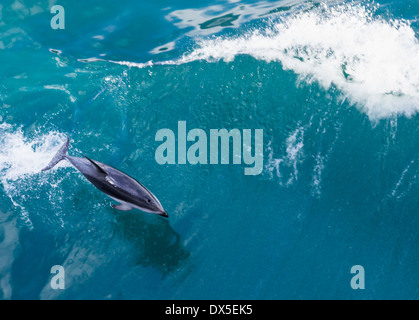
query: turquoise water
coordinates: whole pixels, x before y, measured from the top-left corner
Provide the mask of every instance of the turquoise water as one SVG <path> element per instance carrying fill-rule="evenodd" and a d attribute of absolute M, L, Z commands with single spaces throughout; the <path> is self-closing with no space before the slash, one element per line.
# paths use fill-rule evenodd
<path fill-rule="evenodd" d="M 330 1 L 326 4 L 314 1 L 175 1 L 33 1 L 15 0 L 0 3 L 0 299 L 419 299 L 419 179 L 419 41 L 419 6 L 416 0 L 365 2 Z M 177 132 L 178 121 L 187 121 L 187 129 L 263 129 L 263 172 L 259 175 L 243 175 L 245 165 L 175 164 L 160 165 L 155 161 L 156 132 L 164 127 Z M 111 207 L 115 202 L 93 187 L 79 172 L 63 161 L 50 172 L 40 172 L 67 137 L 71 137 L 70 155 L 85 155 L 126 172 L 148 187 L 159 199 L 169 215 L 169 220 L 140 211 L 118 212 Z M 50 8 L 55 3 L 65 8 L 65 30 L 52 30 Z M 65 269 L 65 290 L 52 290 L 50 269 L 57 264 Z M 365 272 L 365 290 L 355 290 L 350 286 L 353 265 L 363 265 Z"/>

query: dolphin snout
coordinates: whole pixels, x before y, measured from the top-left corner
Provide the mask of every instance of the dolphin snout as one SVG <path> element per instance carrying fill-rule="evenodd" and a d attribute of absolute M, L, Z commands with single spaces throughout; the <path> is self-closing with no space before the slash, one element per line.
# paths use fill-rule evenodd
<path fill-rule="evenodd" d="M 164 217 L 168 218 L 168 216 L 167 212 L 163 210 L 160 214 L 159 212 L 159 215 Z"/>

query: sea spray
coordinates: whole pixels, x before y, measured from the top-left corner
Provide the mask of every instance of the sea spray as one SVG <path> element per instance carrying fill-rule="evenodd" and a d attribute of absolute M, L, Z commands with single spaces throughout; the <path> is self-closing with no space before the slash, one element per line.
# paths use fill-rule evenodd
<path fill-rule="evenodd" d="M 39 175 L 41 170 L 49 161 L 57 146 L 61 144 L 63 138 L 61 133 L 55 132 L 51 132 L 39 135 L 32 139 L 26 138 L 21 128 L 16 128 L 4 122 L 0 124 L 0 182 L 5 192 L 15 207 L 19 208 L 20 214 L 23 221 L 29 228 L 33 227 L 30 219 L 29 214 L 24 205 L 25 199 L 31 198 L 30 189 L 35 190 L 39 184 L 45 183 L 45 179 L 38 179 L 37 182 L 28 188 L 28 183 L 30 177 Z M 60 166 L 68 166 L 64 161 Z M 35 191 L 33 197 L 38 196 Z"/>

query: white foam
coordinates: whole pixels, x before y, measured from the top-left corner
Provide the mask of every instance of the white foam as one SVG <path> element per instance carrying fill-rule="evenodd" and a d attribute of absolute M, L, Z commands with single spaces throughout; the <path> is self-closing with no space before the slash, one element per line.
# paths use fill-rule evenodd
<path fill-rule="evenodd" d="M 0 135 L 0 182 L 14 181 L 26 175 L 37 174 L 48 164 L 58 149 L 65 142 L 63 134 L 56 132 L 50 132 L 46 134 L 37 136 L 31 140 L 26 138 L 20 128 L 16 129 L 3 122 L 0 126 L 1 137 Z M 65 162 L 61 162 L 55 167 L 66 166 L 70 166 Z"/>
<path fill-rule="evenodd" d="M 22 183 L 23 180 L 39 174 L 42 168 L 48 164 L 54 155 L 65 140 L 63 135 L 57 132 L 52 132 L 42 135 L 38 135 L 32 139 L 26 138 L 20 128 L 16 128 L 6 123 L 0 123 L 0 182 L 5 192 L 9 197 L 14 206 L 19 209 L 22 219 L 29 228 L 33 228 L 30 220 L 29 215 L 24 205 L 25 199 L 30 198 L 28 187 L 26 183 Z M 69 166 L 69 164 L 63 161 L 51 170 L 56 170 L 57 167 Z M 42 180 L 37 180 L 37 183 L 42 183 Z"/>
<path fill-rule="evenodd" d="M 52 85 L 44 85 L 44 89 L 51 90 L 57 90 L 65 92 L 69 97 L 70 100 L 73 104 L 76 100 L 76 99 L 67 88 L 67 85 L 59 85 L 56 84 Z M 74 73 L 73 75 L 69 75 L 73 77 L 74 77 Z M 68 77 L 68 74 L 67 75 Z"/>
<path fill-rule="evenodd" d="M 267 147 L 268 151 L 268 159 L 265 168 L 270 174 L 272 179 L 274 171 L 279 179 L 281 185 L 284 185 L 283 179 L 286 179 L 285 185 L 288 186 L 293 185 L 298 179 L 298 173 L 299 175 L 298 166 L 302 163 L 304 156 L 304 134 L 307 127 L 311 125 L 311 123 L 306 126 L 298 126 L 287 138 L 285 142 L 286 148 L 284 157 L 274 159 L 273 152 L 270 141 Z"/>
<path fill-rule="evenodd" d="M 399 199 L 405 195 L 409 192 L 414 182 L 416 181 L 417 177 L 417 170 L 416 173 L 411 173 L 406 179 L 406 174 L 410 171 L 414 171 L 410 168 L 414 165 L 415 159 L 414 159 L 410 161 L 410 162 L 401 174 L 400 178 L 399 178 L 391 192 L 391 196 L 396 198 Z M 399 190 L 401 189 L 404 190 L 404 191 Z"/>
<path fill-rule="evenodd" d="M 268 27 L 263 30 L 252 31 L 242 36 L 232 37 L 214 37 L 210 39 L 199 41 L 197 48 L 174 63 L 186 63 L 197 60 L 216 61 L 232 61 L 237 55 L 249 55 L 268 62 L 281 62 L 283 68 L 292 70 L 300 76 L 299 80 L 316 81 L 326 89 L 333 85 L 340 89 L 343 95 L 373 118 L 387 117 L 395 113 L 409 116 L 419 111 L 419 43 L 408 21 L 400 20 L 389 20 L 375 15 L 375 9 L 360 5 L 348 4 L 329 7 L 324 5 L 320 8 L 292 15 L 282 16 L 272 20 Z"/>

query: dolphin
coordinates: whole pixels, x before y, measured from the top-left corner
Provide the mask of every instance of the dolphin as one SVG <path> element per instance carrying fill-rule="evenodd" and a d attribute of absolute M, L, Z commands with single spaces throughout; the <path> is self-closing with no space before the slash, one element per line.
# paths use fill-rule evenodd
<path fill-rule="evenodd" d="M 46 171 L 51 169 L 58 163 L 63 160 L 67 160 L 91 182 L 94 186 L 119 203 L 111 206 L 116 209 L 123 211 L 128 211 L 134 208 L 147 212 L 156 214 L 164 217 L 168 217 L 168 215 L 157 198 L 147 188 L 130 176 L 112 167 L 98 161 L 92 160 L 85 156 L 82 158 L 68 155 L 67 152 L 70 142 L 68 136 L 66 141 L 58 151 L 50 162 L 42 171 Z"/>

